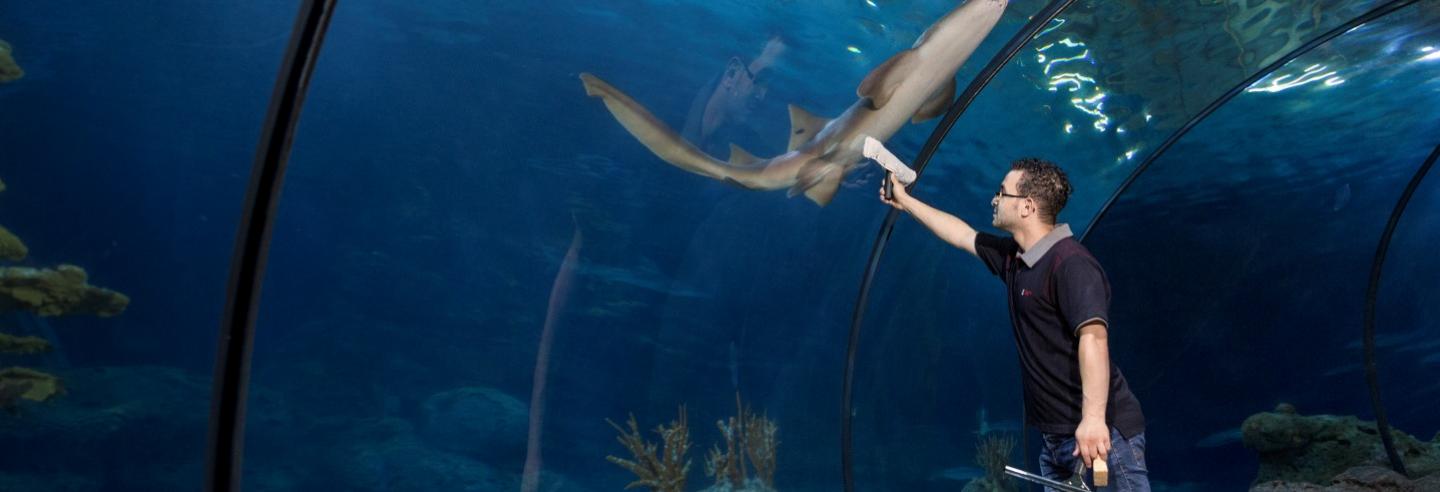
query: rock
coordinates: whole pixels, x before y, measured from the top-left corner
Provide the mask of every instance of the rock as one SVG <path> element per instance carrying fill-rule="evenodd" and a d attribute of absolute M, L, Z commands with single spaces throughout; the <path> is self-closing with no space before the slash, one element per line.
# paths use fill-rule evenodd
<path fill-rule="evenodd" d="M 1440 474 L 1433 474 L 1419 480 L 1411 480 L 1388 468 L 1377 466 L 1362 466 L 1348 469 L 1332 479 L 1329 486 L 1324 486 L 1303 482 L 1269 481 L 1253 486 L 1250 492 L 1424 492 L 1440 490 Z"/>
<path fill-rule="evenodd" d="M 0 490 L 8 492 L 99 492 L 101 488 L 99 483 L 85 478 L 69 475 L 31 475 L 0 472 Z"/>
<path fill-rule="evenodd" d="M 1274 481 L 1290 483 L 1306 482 L 1324 486 L 1329 485 L 1332 478 L 1354 467 L 1367 466 L 1388 467 L 1389 463 L 1374 422 L 1362 421 L 1355 417 L 1326 415 L 1308 416 L 1277 412 L 1255 414 L 1242 423 L 1242 440 L 1247 447 L 1260 453 L 1260 467 L 1256 482 L 1261 484 Z M 1423 443 L 1404 433 L 1392 429 L 1396 448 L 1413 476 L 1424 476 L 1440 470 L 1440 453 L 1430 443 Z"/>
<path fill-rule="evenodd" d="M 492 388 L 467 387 L 438 393 L 426 399 L 422 405 L 421 436 L 435 448 L 474 457 L 490 463 L 516 463 L 524 460 L 528 431 L 528 406 L 517 398 Z"/>
<path fill-rule="evenodd" d="M 1349 469 L 1334 478 L 1330 488 L 1337 491 L 1377 491 L 1410 492 L 1414 489 L 1410 480 L 1391 469 L 1377 466 L 1363 466 Z"/>
<path fill-rule="evenodd" d="M 348 422 L 349 430 L 339 436 L 340 442 L 326 448 L 328 452 L 320 458 L 322 470 L 309 479 L 303 490 L 316 490 L 323 486 L 333 489 L 366 492 L 478 491 L 517 490 L 520 483 L 518 474 L 500 471 L 484 463 L 428 447 L 413 433 L 411 424 L 401 419 L 385 418 Z"/>

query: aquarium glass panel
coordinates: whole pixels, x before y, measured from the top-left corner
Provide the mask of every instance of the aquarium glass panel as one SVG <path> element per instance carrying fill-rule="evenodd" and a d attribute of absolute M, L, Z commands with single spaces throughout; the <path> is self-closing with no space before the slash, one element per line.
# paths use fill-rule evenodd
<path fill-rule="evenodd" d="M 202 482 L 216 342 L 233 245 L 255 151 L 298 4 L 288 0 L 225 2 L 202 0 L 139 2 L 104 0 L 0 1 L 0 250 L 0 392 L 0 491 L 134 491 L 197 490 Z"/>

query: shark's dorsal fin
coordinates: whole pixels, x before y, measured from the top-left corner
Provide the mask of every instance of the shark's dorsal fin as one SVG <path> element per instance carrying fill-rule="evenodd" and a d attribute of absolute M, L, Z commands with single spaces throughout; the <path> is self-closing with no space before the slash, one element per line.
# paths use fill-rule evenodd
<path fill-rule="evenodd" d="M 791 103 L 789 109 L 791 124 L 791 131 L 787 151 L 793 151 L 811 139 L 831 121 L 830 119 L 819 117 Z"/>
<path fill-rule="evenodd" d="M 857 89 L 857 95 L 862 98 L 868 98 L 872 109 L 881 109 L 888 103 L 893 94 L 911 71 L 911 65 L 917 62 L 917 51 L 912 48 L 898 53 L 870 72 Z"/>
<path fill-rule="evenodd" d="M 761 160 L 732 142 L 730 145 L 730 155 L 728 161 L 729 164 L 739 166 L 747 165 L 759 160 Z"/>
<path fill-rule="evenodd" d="M 928 99 L 911 119 L 911 123 L 919 123 L 939 116 L 945 113 L 955 96 L 956 88 L 957 84 L 955 79 L 951 78 Z"/>

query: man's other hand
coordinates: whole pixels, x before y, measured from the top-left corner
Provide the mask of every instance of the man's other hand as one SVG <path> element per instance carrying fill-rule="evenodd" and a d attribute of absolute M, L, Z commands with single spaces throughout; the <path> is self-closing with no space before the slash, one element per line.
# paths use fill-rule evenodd
<path fill-rule="evenodd" d="M 1097 458 L 1108 462 L 1107 458 L 1111 443 L 1111 436 L 1108 428 L 1103 420 L 1089 419 L 1083 419 L 1076 431 L 1076 449 L 1073 455 L 1081 456 L 1087 468 L 1093 468 L 1093 460 Z"/>

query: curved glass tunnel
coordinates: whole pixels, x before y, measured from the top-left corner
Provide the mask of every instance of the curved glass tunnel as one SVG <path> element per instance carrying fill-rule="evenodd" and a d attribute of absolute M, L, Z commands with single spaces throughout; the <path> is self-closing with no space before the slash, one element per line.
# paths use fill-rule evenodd
<path fill-rule="evenodd" d="M 687 491 L 711 488 L 707 452 L 727 449 L 723 423 L 738 415 L 774 425 L 773 468 L 763 458 L 745 468 L 748 490 L 840 490 L 841 381 L 851 316 L 872 243 L 888 209 L 874 198 L 880 175 L 873 165 L 849 173 L 823 208 L 802 195 L 747 190 L 668 166 L 635 140 L 581 83 L 586 72 L 624 92 L 701 150 L 723 161 L 736 145 L 763 159 L 787 152 L 790 104 L 829 118 L 856 102 L 860 80 L 956 6 L 940 0 L 853 2 L 562 2 L 533 5 L 480 2 L 341 2 L 330 26 L 300 122 L 274 229 L 255 333 L 244 452 L 245 490 L 618 490 L 637 478 L 614 461 L 635 459 L 618 439 L 633 414 L 641 438 L 659 444 L 655 428 L 685 417 L 691 441 Z M 1129 186 L 1097 224 L 1090 219 L 1155 147 L 1224 92 L 1296 48 L 1385 2 L 1229 2 L 1153 5 L 1148 2 L 1077 2 L 1024 47 L 961 117 L 916 188 L 916 195 L 979 225 L 1010 159 L 1045 157 L 1064 165 L 1077 191 L 1062 215 L 1103 263 L 1114 288 L 1112 353 L 1145 407 L 1154 490 L 1232 490 L 1270 476 L 1272 458 L 1248 446 L 1240 424 L 1285 402 L 1306 418 L 1327 414 L 1373 421 L 1359 345 L 1364 294 L 1380 233 L 1406 183 L 1440 139 L 1436 3 L 1427 0 L 1347 32 L 1262 79 L 1187 133 Z M 190 490 L 201 480 L 215 332 L 248 166 L 297 3 L 123 5 L 109 1 L 3 5 L 0 41 L 24 76 L 0 83 L 0 222 L 30 250 L 2 265 L 0 334 L 43 340 L 51 349 L 34 355 L 5 347 L 0 362 L 57 376 L 67 391 L 38 400 L 13 396 L 0 414 L 0 490 Z M 904 217 L 887 244 L 862 325 L 855 383 L 853 469 L 858 490 L 951 490 L 984 478 L 978 443 L 1011 440 L 1008 462 L 1034 471 L 1035 457 L 1023 455 L 1018 372 L 1000 287 L 979 264 Z M 1378 292 L 1379 381 L 1392 427 L 1435 451 L 1408 461 L 1413 475 L 1440 468 L 1436 335 L 1437 265 L 1428 249 L 1440 210 L 1433 176 L 1422 182 L 1396 230 Z M 28 305 L 16 279 L 63 263 L 84 268 L 91 283 L 129 296 L 124 312 L 52 316 Z M 955 77 L 962 89 L 1046 1 L 1015 1 Z M 903 127 L 886 145 L 911 160 L 936 125 L 932 120 Z"/>

